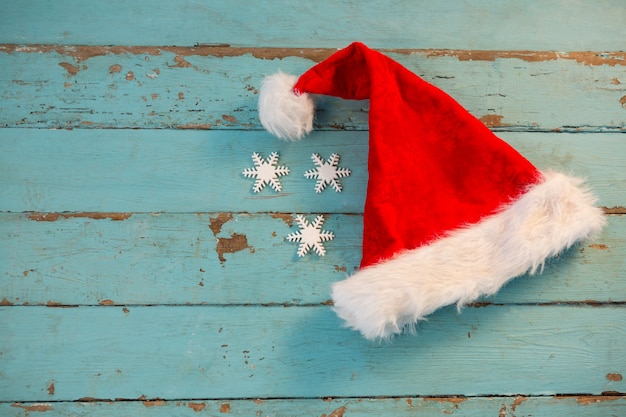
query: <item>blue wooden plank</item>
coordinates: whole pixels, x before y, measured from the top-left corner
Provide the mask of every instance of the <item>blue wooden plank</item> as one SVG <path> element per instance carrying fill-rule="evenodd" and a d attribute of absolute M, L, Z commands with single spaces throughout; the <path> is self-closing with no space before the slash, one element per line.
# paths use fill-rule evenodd
<path fill-rule="evenodd" d="M 359 2 L 324 0 L 312 3 L 295 1 L 266 1 L 261 4 L 255 1 L 237 0 L 226 2 L 207 2 L 196 0 L 177 2 L 162 0 L 114 0 L 90 3 L 88 8 L 80 0 L 65 0 L 52 2 L 31 0 L 4 4 L 0 22 L 0 42 L 22 44 L 31 43 L 108 45 L 113 44 L 164 45 L 193 45 L 197 43 L 280 46 L 338 47 L 352 40 L 362 40 L 376 47 L 405 47 L 495 49 L 622 50 L 626 34 L 623 24 L 626 19 L 626 9 L 622 0 L 598 0 L 592 3 L 530 0 L 522 4 L 489 0 L 477 0 L 470 2 L 427 2 L 393 1 Z"/>
<path fill-rule="evenodd" d="M 297 258 L 297 245 L 285 241 L 285 237 L 296 230 L 292 214 L 242 214 L 220 213 L 179 214 L 173 213 L 128 215 L 99 213 L 106 218 L 97 220 L 92 212 L 66 218 L 57 216 L 55 221 L 33 221 L 44 216 L 13 213 L 0 215 L 0 299 L 4 304 L 27 305 L 67 305 L 208 304 L 212 305 L 245 304 L 320 304 L 329 301 L 331 283 L 344 279 L 358 267 L 361 255 L 362 215 L 330 215 L 325 222 L 325 228 L 335 233 L 335 240 L 325 243 L 327 252 L 324 257 L 313 255 Z M 480 301 L 493 303 L 626 302 L 626 216 L 609 216 L 609 224 L 597 241 L 582 243 L 547 264 L 543 273 L 514 280 L 495 296 Z M 240 236 L 239 243 L 232 241 L 233 236 Z M 226 251 L 220 241 L 231 245 Z M 111 221 L 106 215 L 121 219 Z"/>
<path fill-rule="evenodd" d="M 256 107 L 257 96 L 262 77 L 280 70 L 299 75 L 333 50 L 272 50 L 260 48 L 76 47 L 42 46 L 17 47 L 4 45 L 0 50 L 0 125 L 7 127 L 68 128 L 143 128 L 260 129 Z M 425 50 L 384 52 L 408 68 L 452 95 L 474 115 L 496 130 L 571 131 L 624 131 L 626 124 L 622 99 L 626 94 L 624 72 L 626 53 L 605 55 L 594 53 L 562 54 L 539 52 L 426 51 Z M 367 130 L 369 101 L 349 101 L 323 98 L 318 101 L 317 130 Z"/>
<path fill-rule="evenodd" d="M 599 307 L 561 306 L 492 306 L 466 309 L 460 316 L 453 307 L 440 310 L 419 326 L 417 336 L 406 335 L 389 344 L 368 343 L 356 332 L 345 329 L 329 307 L 232 307 L 188 306 L 50 308 L 46 307 L 0 307 L 0 354 L 3 359 L 0 377 L 0 402 L 68 401 L 88 397 L 101 399 L 138 398 L 182 399 L 187 398 L 301 398 L 391 396 L 417 395 L 421 396 L 546 395 L 580 393 L 598 394 L 608 391 L 626 392 L 626 381 L 615 376 L 626 374 L 626 328 L 626 306 Z"/>
<path fill-rule="evenodd" d="M 153 400 L 114 402 L 65 402 L 43 403 L 0 403 L 0 414 L 9 417 L 21 417 L 26 414 L 40 412 L 46 417 L 105 417 L 121 415 L 160 417 L 176 415 L 181 417 L 196 416 L 200 413 L 213 415 L 228 414 L 232 416 L 299 417 L 321 416 L 334 417 L 384 416 L 395 417 L 417 415 L 421 417 L 438 417 L 442 415 L 461 415 L 465 417 L 482 417 L 486 415 L 513 416 L 587 417 L 608 416 L 620 416 L 626 408 L 626 397 L 618 395 L 607 396 L 527 397 L 522 396 L 510 397 L 445 397 L 423 398 L 413 397 L 391 398 L 364 398 L 264 400 L 260 399 L 240 400 L 189 400 L 175 401 Z"/>
<path fill-rule="evenodd" d="M 74 130 L 0 129 L 0 138 L 3 148 L 0 159 L 0 211 L 152 212 L 284 212 L 361 213 L 364 202 L 367 178 L 367 132 L 318 132 L 300 143 L 285 143 L 262 131 L 99 130 Z M 503 132 L 499 135 L 516 148 L 540 168 L 551 168 L 587 178 L 599 197 L 599 204 L 607 207 L 624 206 L 626 143 L 621 134 L 552 134 Z M 344 190 L 339 194 L 330 189 L 321 194 L 314 193 L 314 182 L 304 177 L 304 172 L 312 168 L 311 155 L 315 152 L 327 157 L 334 152 L 340 153 L 342 166 L 352 170 L 352 174 L 342 180 Z M 252 152 L 261 152 L 265 158 L 273 151 L 280 153 L 280 164 L 290 167 L 292 173 L 281 178 L 283 189 L 278 193 L 268 187 L 257 194 L 252 191 L 253 180 L 243 177 L 242 170 L 253 166 Z"/>

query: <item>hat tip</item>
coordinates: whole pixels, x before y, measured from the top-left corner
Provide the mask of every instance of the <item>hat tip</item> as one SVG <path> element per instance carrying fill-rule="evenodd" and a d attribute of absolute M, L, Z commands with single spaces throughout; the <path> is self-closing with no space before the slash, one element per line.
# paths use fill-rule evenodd
<path fill-rule="evenodd" d="M 258 110 L 261 123 L 266 130 L 281 139 L 295 141 L 301 139 L 313 130 L 314 102 L 311 96 L 307 93 L 293 91 L 298 77 L 278 71 L 280 72 L 268 76 L 264 79 L 259 96 Z"/>

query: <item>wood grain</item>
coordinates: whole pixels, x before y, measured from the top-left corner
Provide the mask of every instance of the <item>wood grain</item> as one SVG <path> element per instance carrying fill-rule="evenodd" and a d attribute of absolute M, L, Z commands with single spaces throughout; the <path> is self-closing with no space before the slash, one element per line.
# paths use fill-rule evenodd
<path fill-rule="evenodd" d="M 92 4 L 86 9 L 80 0 L 64 0 L 52 3 L 16 2 L 5 5 L 0 22 L 0 39 L 3 43 L 26 44 L 128 45 L 166 45 L 225 44 L 241 46 L 285 46 L 339 48 L 354 40 L 361 40 L 375 47 L 487 49 L 598 50 L 622 50 L 626 35 L 623 23 L 626 19 L 626 12 L 622 0 L 596 0 L 591 7 L 587 2 L 568 2 L 566 8 L 561 1 L 530 0 L 519 4 L 504 3 L 497 0 L 480 0 L 469 2 L 401 2 L 393 1 L 359 2 L 324 0 L 313 3 L 299 2 L 265 1 L 262 6 L 258 2 L 243 0 L 209 3 L 199 0 L 188 0 L 181 4 L 163 0 L 114 0 Z"/>
<path fill-rule="evenodd" d="M 362 219 L 360 215 L 329 215 L 324 226 L 335 233 L 335 239 L 325 243 L 326 256 L 311 255 L 297 258 L 297 245 L 286 241 L 284 237 L 297 230 L 292 214 L 171 213 L 145 214 L 136 213 L 124 220 L 101 219 L 96 221 L 91 217 L 70 216 L 52 221 L 34 221 L 27 213 L 0 214 L 0 264 L 4 266 L 0 281 L 0 299 L 7 305 L 152 305 L 156 304 L 263 305 L 295 305 L 324 304 L 330 299 L 330 284 L 345 278 L 358 268 L 361 255 Z M 626 281 L 622 279 L 626 272 L 626 216 L 609 215 L 609 225 L 597 240 L 584 242 L 547 263 L 543 273 L 514 280 L 494 297 L 480 300 L 487 303 L 609 303 L 626 301 Z M 234 236 L 244 236 L 246 244 L 232 247 L 225 253 L 219 242 L 227 242 Z M 213 227 L 219 220 L 219 228 Z"/>
<path fill-rule="evenodd" d="M 66 128 L 159 128 L 231 130 L 236 129 L 261 129 L 256 109 L 257 94 L 263 77 L 280 70 L 298 75 L 334 50 L 305 49 L 206 47 L 123 47 L 34 45 L 27 47 L 0 44 L 0 97 L 0 124 L 7 127 Z M 624 71 L 626 53 L 514 51 L 418 50 L 393 49 L 385 53 L 428 81 L 450 94 L 473 114 L 495 130 L 512 131 L 623 132 L 626 127 L 624 103 L 620 101 L 626 94 Z M 367 130 L 369 101 L 349 101 L 323 97 L 318 100 L 316 124 L 317 130 Z"/>
<path fill-rule="evenodd" d="M 0 155 L 0 199 L 3 211 L 66 212 L 205 212 L 362 213 L 367 183 L 368 132 L 318 132 L 299 143 L 287 143 L 276 139 L 265 132 L 250 131 L 110 130 L 104 129 L 82 130 L 0 129 L 3 151 Z M 585 177 L 599 198 L 599 205 L 609 207 L 624 207 L 626 144 L 621 134 L 559 134 L 503 132 L 499 135 L 541 169 L 553 169 Z M 278 193 L 267 187 L 259 193 L 252 192 L 253 180 L 243 177 L 242 170 L 253 166 L 251 154 L 258 151 L 266 157 L 272 152 L 279 152 L 279 163 L 292 169 L 289 175 L 281 178 L 282 192 Z M 320 195 L 314 192 L 314 181 L 304 177 L 304 171 L 314 168 L 310 156 L 316 152 L 327 158 L 334 151 L 341 155 L 341 166 L 353 171 L 349 177 L 341 179 L 343 190 L 340 194 L 329 189 Z"/>
<path fill-rule="evenodd" d="M 465 309 L 461 315 L 452 307 L 440 310 L 419 326 L 417 336 L 407 335 L 387 344 L 368 343 L 358 333 L 342 328 L 339 320 L 329 307 L 245 307 L 187 306 L 50 308 L 46 307 L 0 307 L 0 350 L 4 367 L 0 376 L 0 401 L 21 402 L 68 401 L 82 398 L 113 399 L 159 398 L 166 399 L 201 398 L 299 398 L 393 396 L 417 395 L 421 396 L 550 395 L 565 393 L 585 393 L 597 395 L 607 391 L 624 392 L 626 381 L 615 381 L 606 374 L 626 374 L 625 328 L 626 309 L 623 305 L 599 307 L 561 306 L 492 306 Z M 53 396 L 47 389 L 54 382 Z"/>

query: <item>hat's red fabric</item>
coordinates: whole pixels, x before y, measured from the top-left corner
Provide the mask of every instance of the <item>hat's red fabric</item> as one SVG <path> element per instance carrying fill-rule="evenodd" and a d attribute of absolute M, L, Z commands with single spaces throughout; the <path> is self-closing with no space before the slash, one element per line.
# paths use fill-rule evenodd
<path fill-rule="evenodd" d="M 307 93 L 328 95 L 349 99 L 370 99 L 369 124 L 369 179 L 364 214 L 363 256 L 360 267 L 365 267 L 390 258 L 401 251 L 416 248 L 463 226 L 475 223 L 496 212 L 541 179 L 541 173 L 526 159 L 510 146 L 496 136 L 481 122 L 443 91 L 428 83 L 393 60 L 361 43 L 353 43 L 315 66 L 300 76 L 293 89 L 296 94 Z"/>

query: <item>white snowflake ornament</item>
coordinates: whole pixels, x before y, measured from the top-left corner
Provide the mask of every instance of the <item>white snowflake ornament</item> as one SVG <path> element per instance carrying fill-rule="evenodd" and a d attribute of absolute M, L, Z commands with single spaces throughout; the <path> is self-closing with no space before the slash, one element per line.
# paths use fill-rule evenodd
<path fill-rule="evenodd" d="M 297 253 L 299 257 L 303 257 L 312 249 L 320 256 L 324 256 L 326 252 L 321 242 L 329 241 L 334 238 L 334 234 L 331 232 L 322 230 L 324 219 L 323 215 L 318 215 L 313 223 L 311 223 L 302 215 L 296 215 L 296 221 L 301 230 L 290 234 L 285 238 L 291 242 L 300 242 L 300 243 Z"/>
<path fill-rule="evenodd" d="M 269 157 L 265 160 L 258 153 L 254 152 L 252 155 L 252 159 L 256 167 L 246 169 L 241 173 L 248 178 L 256 178 L 253 188 L 254 193 L 260 192 L 266 184 L 269 184 L 275 191 L 280 192 L 282 187 L 278 179 L 280 177 L 289 174 L 290 171 L 288 167 L 284 166 L 276 166 L 279 156 L 277 152 L 272 152 Z"/>
<path fill-rule="evenodd" d="M 304 175 L 306 178 L 313 179 L 311 178 L 317 179 L 315 190 L 316 193 L 321 193 L 329 183 L 337 193 L 342 191 L 342 187 L 338 179 L 340 178 L 349 176 L 352 172 L 348 169 L 338 167 L 340 156 L 334 152 L 326 162 L 325 162 L 319 154 L 312 154 L 312 159 L 317 168 L 312 170 L 306 171 Z"/>

